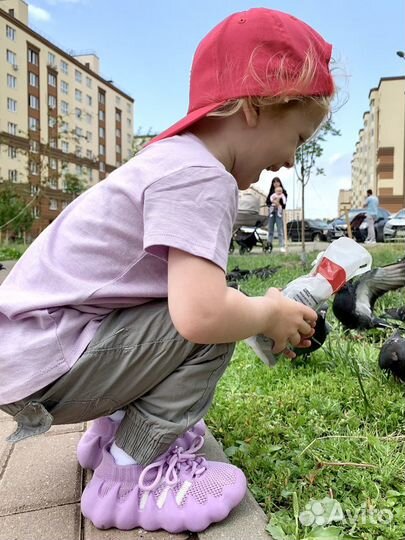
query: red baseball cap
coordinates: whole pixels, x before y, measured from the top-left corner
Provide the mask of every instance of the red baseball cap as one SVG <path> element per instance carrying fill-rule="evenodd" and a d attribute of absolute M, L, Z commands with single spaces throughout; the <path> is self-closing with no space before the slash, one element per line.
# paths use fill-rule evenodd
<path fill-rule="evenodd" d="M 332 46 L 307 24 L 291 15 L 279 11 L 263 8 L 254 8 L 247 11 L 232 14 L 210 31 L 200 43 L 194 56 L 190 79 L 189 109 L 186 116 L 150 141 L 151 143 L 180 133 L 205 116 L 224 105 L 228 101 L 249 96 L 278 96 L 282 91 L 283 95 L 330 96 L 334 93 L 334 84 L 329 68 Z M 298 92 L 292 87 L 289 95 L 286 82 L 277 78 L 282 60 L 284 69 L 291 77 L 292 82 L 301 72 L 309 50 L 316 63 L 313 77 L 308 83 L 304 91 Z"/>

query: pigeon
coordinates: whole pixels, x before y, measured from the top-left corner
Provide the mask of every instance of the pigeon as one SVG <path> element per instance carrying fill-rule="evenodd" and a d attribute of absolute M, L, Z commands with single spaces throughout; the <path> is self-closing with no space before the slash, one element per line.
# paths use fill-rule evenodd
<path fill-rule="evenodd" d="M 403 322 L 405 322 L 405 306 L 401 306 L 403 307 L 387 309 L 382 316 L 384 318 L 391 319 Z"/>
<path fill-rule="evenodd" d="M 392 374 L 397 378 L 405 382 L 405 340 L 401 335 L 400 331 L 396 330 L 392 336 L 384 343 L 380 351 L 379 358 L 379 365 L 381 369 Z"/>
<path fill-rule="evenodd" d="M 311 346 L 306 348 L 294 347 L 293 350 L 297 356 L 309 354 L 321 348 L 325 341 L 330 331 L 330 327 L 326 320 L 326 316 L 328 308 L 329 307 L 327 303 L 322 303 L 316 310 L 318 317 L 315 326 L 315 332 L 311 338 Z"/>
<path fill-rule="evenodd" d="M 351 280 L 335 295 L 333 306 L 333 312 L 336 317 L 342 324 L 346 328 L 362 330 L 377 328 L 391 328 L 395 326 L 385 320 L 374 315 L 373 310 L 376 301 L 386 292 L 395 290 L 405 286 L 405 260 L 400 261 L 400 262 L 371 270 L 364 274 L 355 281 Z"/>
<path fill-rule="evenodd" d="M 0 271 L 3 270 L 7 270 L 7 269 L 1 262 L 0 264 Z"/>

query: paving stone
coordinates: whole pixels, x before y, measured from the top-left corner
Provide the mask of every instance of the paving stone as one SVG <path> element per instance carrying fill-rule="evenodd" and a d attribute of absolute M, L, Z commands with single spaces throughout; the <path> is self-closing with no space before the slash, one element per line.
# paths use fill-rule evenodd
<path fill-rule="evenodd" d="M 37 510 L 54 506 L 79 502 L 81 494 L 81 469 L 77 462 L 75 449 L 80 438 L 81 433 L 69 433 L 50 437 L 38 436 L 20 442 L 15 445 L 0 483 L 0 516 L 31 510 Z"/>
<path fill-rule="evenodd" d="M 10 420 L 12 417 L 6 413 L 0 410 L 0 422 L 8 420 Z"/>
<path fill-rule="evenodd" d="M 85 428 L 85 423 L 81 423 L 73 424 L 53 425 L 49 431 L 45 433 L 45 436 L 67 433 L 79 432 L 83 432 Z"/>
<path fill-rule="evenodd" d="M 13 420 L 9 419 L 1 422 L 0 425 L 0 477 L 4 467 L 11 452 L 13 448 L 13 445 L 7 442 L 6 439 L 14 430 L 16 425 Z"/>
<path fill-rule="evenodd" d="M 116 529 L 101 530 L 97 529 L 87 520 L 85 520 L 84 533 L 84 540 L 161 540 L 189 540 L 197 538 L 189 533 L 172 534 L 162 531 L 147 532 L 142 529 L 135 529 L 131 531 L 123 531 Z"/>
<path fill-rule="evenodd" d="M 78 503 L 61 507 L 58 507 L 2 517 L 0 517 L 0 540 L 78 540 L 80 537 L 80 509 Z"/>

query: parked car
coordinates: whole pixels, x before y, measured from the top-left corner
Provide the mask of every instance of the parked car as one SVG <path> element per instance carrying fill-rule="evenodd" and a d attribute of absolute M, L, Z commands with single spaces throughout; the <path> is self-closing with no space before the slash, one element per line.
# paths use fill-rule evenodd
<path fill-rule="evenodd" d="M 393 216 L 389 218 L 385 224 L 383 232 L 385 241 L 405 240 L 405 209 L 402 209 Z"/>
<path fill-rule="evenodd" d="M 325 222 L 321 220 L 315 219 L 308 219 L 304 221 L 304 235 L 305 241 L 326 241 L 329 228 L 329 225 Z M 290 241 L 301 241 L 301 236 L 302 224 L 301 220 L 294 220 L 287 223 L 287 236 Z"/>
<path fill-rule="evenodd" d="M 359 242 L 364 242 L 367 237 L 366 208 L 361 208 L 359 209 L 351 209 L 349 212 L 349 216 L 351 227 L 353 237 Z M 331 227 L 327 236 L 328 241 L 332 241 L 343 236 L 347 236 L 347 225 L 345 216 L 344 214 L 330 223 Z M 385 209 L 379 206 L 377 219 L 375 223 L 375 233 L 377 242 L 384 242 L 384 226 L 390 217 L 390 213 Z"/>

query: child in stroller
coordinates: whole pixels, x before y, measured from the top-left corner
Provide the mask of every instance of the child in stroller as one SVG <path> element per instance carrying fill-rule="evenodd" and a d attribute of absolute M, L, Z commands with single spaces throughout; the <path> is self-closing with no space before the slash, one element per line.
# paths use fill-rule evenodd
<path fill-rule="evenodd" d="M 264 216 L 262 219 L 258 219 L 253 227 L 245 226 L 240 226 L 234 231 L 230 246 L 229 252 L 233 253 L 235 248 L 234 241 L 239 245 L 239 254 L 242 255 L 251 251 L 254 246 L 259 245 L 262 247 L 263 252 L 271 252 L 271 247 L 267 240 L 267 230 L 264 235 L 260 235 L 259 229 L 266 219 Z"/>

